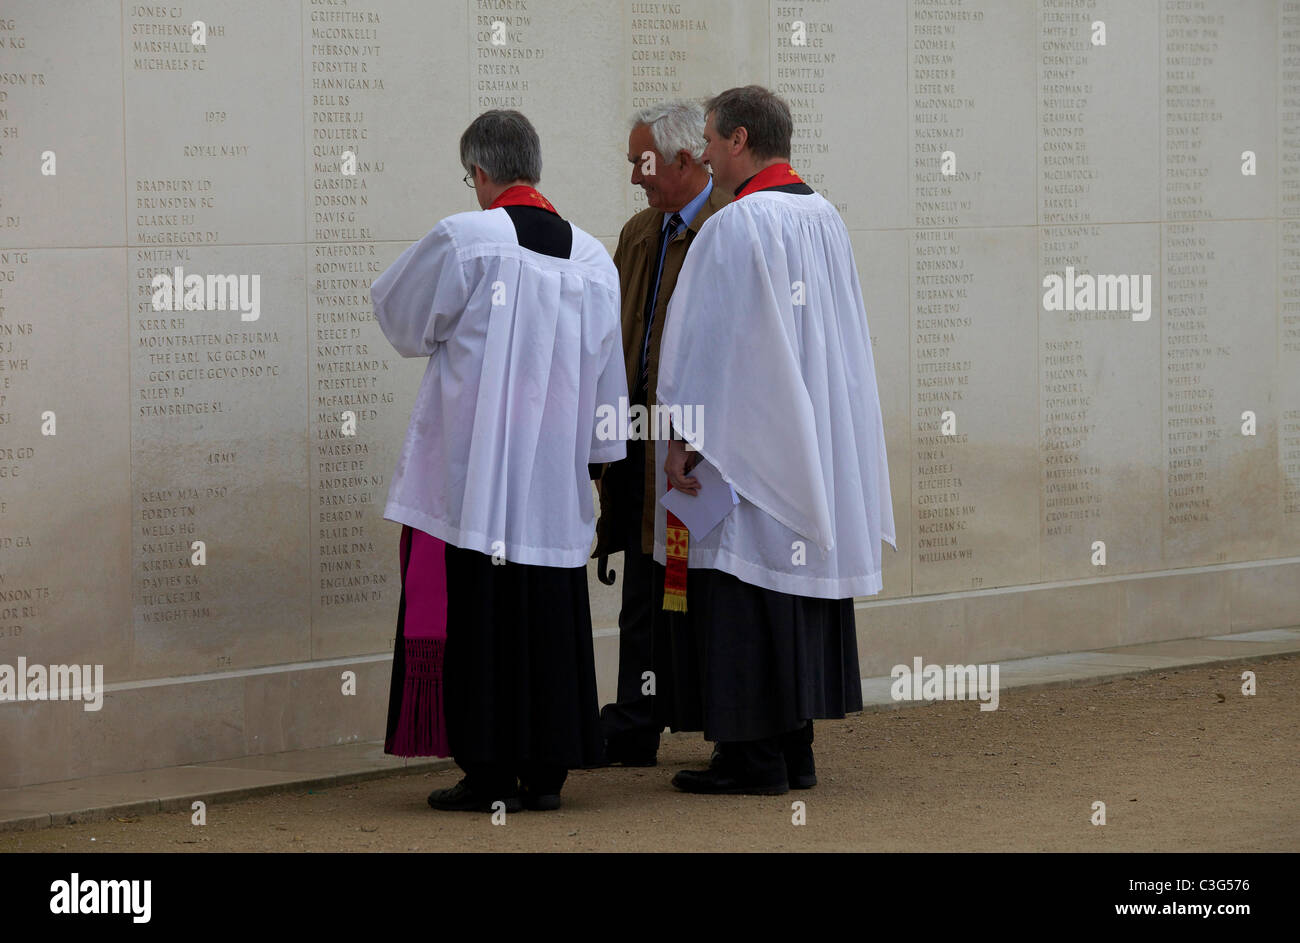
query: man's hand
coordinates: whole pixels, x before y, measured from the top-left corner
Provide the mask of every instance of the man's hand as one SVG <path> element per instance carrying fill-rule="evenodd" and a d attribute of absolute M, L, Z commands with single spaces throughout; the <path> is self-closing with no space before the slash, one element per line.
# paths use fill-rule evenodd
<path fill-rule="evenodd" d="M 699 493 L 700 485 L 696 478 L 687 476 L 689 471 L 699 462 L 699 453 L 686 451 L 685 442 L 680 440 L 669 440 L 668 445 L 668 456 L 664 467 L 672 488 L 693 496 Z"/>

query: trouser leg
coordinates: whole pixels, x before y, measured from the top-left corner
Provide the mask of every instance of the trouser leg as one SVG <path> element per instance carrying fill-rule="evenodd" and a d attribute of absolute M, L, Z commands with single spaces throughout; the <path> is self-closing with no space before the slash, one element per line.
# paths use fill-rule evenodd
<path fill-rule="evenodd" d="M 792 754 L 799 754 L 806 751 L 811 753 L 811 746 L 814 740 L 813 729 L 813 722 L 810 718 L 803 726 L 780 735 L 781 745 L 784 753 L 788 756 Z"/>
<path fill-rule="evenodd" d="M 519 777 L 521 787 L 536 795 L 559 795 L 567 778 L 568 770 L 562 766 L 536 762 L 524 763 L 520 770 Z"/>
<path fill-rule="evenodd" d="M 515 772 L 506 764 L 463 761 L 457 758 L 456 763 L 464 771 L 468 788 L 481 795 L 491 798 L 503 798 L 512 797 L 518 794 L 518 786 Z"/>
<path fill-rule="evenodd" d="M 653 669 L 652 625 L 650 609 L 652 556 L 640 553 L 639 546 L 635 551 L 629 548 L 624 554 L 624 580 L 623 603 L 619 619 L 620 635 L 619 646 L 618 699 L 602 711 L 602 726 L 607 739 L 632 736 L 649 741 L 649 748 L 657 747 L 658 731 L 654 725 L 653 697 L 643 693 L 646 672 Z"/>
<path fill-rule="evenodd" d="M 633 499 L 643 495 L 644 442 L 630 441 L 619 494 L 624 495 L 625 532 L 627 537 L 623 555 L 622 594 L 619 622 L 619 661 L 617 701 L 602 709 L 602 729 L 607 740 L 616 741 L 637 751 L 654 752 L 658 747 L 659 730 L 654 721 L 654 702 L 652 696 L 642 693 L 646 682 L 645 672 L 653 670 L 652 600 L 653 556 L 641 551 L 641 502 Z"/>
<path fill-rule="evenodd" d="M 792 785 L 806 786 L 814 775 L 812 744 L 813 740 L 813 721 L 809 720 L 799 727 L 776 736 L 756 740 L 722 742 L 718 744 L 714 762 L 724 764 L 732 774 L 744 779 L 765 783 L 786 780 Z"/>
<path fill-rule="evenodd" d="M 781 735 L 779 739 L 786 767 L 787 776 L 791 785 L 797 788 L 806 788 L 816 783 L 814 758 L 812 746 L 814 737 L 813 730 L 813 722 L 810 718 L 804 726 Z"/>
<path fill-rule="evenodd" d="M 733 776 L 754 783 L 773 784 L 786 782 L 787 778 L 781 735 L 756 740 L 719 742 L 718 747 L 722 763 Z"/>

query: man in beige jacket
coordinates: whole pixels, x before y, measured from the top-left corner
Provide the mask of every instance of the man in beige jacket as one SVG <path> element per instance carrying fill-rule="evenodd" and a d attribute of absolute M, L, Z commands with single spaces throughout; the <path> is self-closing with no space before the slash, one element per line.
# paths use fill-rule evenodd
<path fill-rule="evenodd" d="M 621 233 L 613 260 L 620 276 L 623 345 L 631 410 L 653 404 L 658 371 L 660 340 L 670 299 L 688 249 L 705 220 L 730 201 L 730 194 L 714 186 L 707 166 L 699 162 L 704 148 L 705 113 L 697 102 L 673 101 L 640 110 L 632 116 L 627 158 L 632 167 L 631 182 L 644 188 L 649 206 L 628 220 Z M 654 650 L 672 643 L 668 620 L 677 617 L 662 611 L 664 568 L 652 561 L 655 495 L 654 447 L 643 439 L 627 442 L 627 459 L 606 466 L 600 480 L 601 510 L 594 556 L 624 553 L 617 701 L 601 710 L 608 762 L 639 766 L 655 765 L 660 731 L 665 727 L 700 730 L 700 694 L 689 680 L 666 677 L 669 660 Z M 648 436 L 654 424 L 646 422 Z"/>

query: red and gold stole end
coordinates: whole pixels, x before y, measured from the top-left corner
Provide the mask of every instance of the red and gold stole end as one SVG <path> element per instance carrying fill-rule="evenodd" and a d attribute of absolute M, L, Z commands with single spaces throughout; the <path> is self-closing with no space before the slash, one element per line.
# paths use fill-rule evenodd
<path fill-rule="evenodd" d="M 687 611 L 686 587 L 687 583 L 687 565 L 689 545 L 689 534 L 687 529 L 671 511 L 666 511 L 665 578 L 662 610 L 682 612 Z M 667 488 L 673 488 L 670 482 Z"/>

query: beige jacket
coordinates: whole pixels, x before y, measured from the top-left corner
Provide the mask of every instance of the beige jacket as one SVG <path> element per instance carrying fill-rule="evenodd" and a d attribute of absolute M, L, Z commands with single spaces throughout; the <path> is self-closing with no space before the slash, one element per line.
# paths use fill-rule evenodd
<path fill-rule="evenodd" d="M 634 397 L 644 329 L 644 311 L 654 274 L 659 235 L 663 222 L 663 211 L 650 207 L 636 214 L 623 226 L 613 260 L 620 278 L 623 347 L 629 394 Z M 660 343 L 668 305 L 688 249 L 705 220 L 731 201 L 731 195 L 715 184 L 709 197 L 686 229 L 669 242 L 665 255 L 647 355 L 649 402 L 653 405 L 658 373 Z M 616 511 L 623 502 L 640 500 L 642 509 L 641 546 L 644 554 L 653 552 L 655 491 L 654 444 L 648 441 L 645 453 L 645 492 L 642 496 L 618 495 L 618 488 L 601 486 L 601 503 L 594 556 L 622 552 L 625 548 L 627 535 L 622 533 L 622 520 L 629 514 L 626 506 Z"/>

